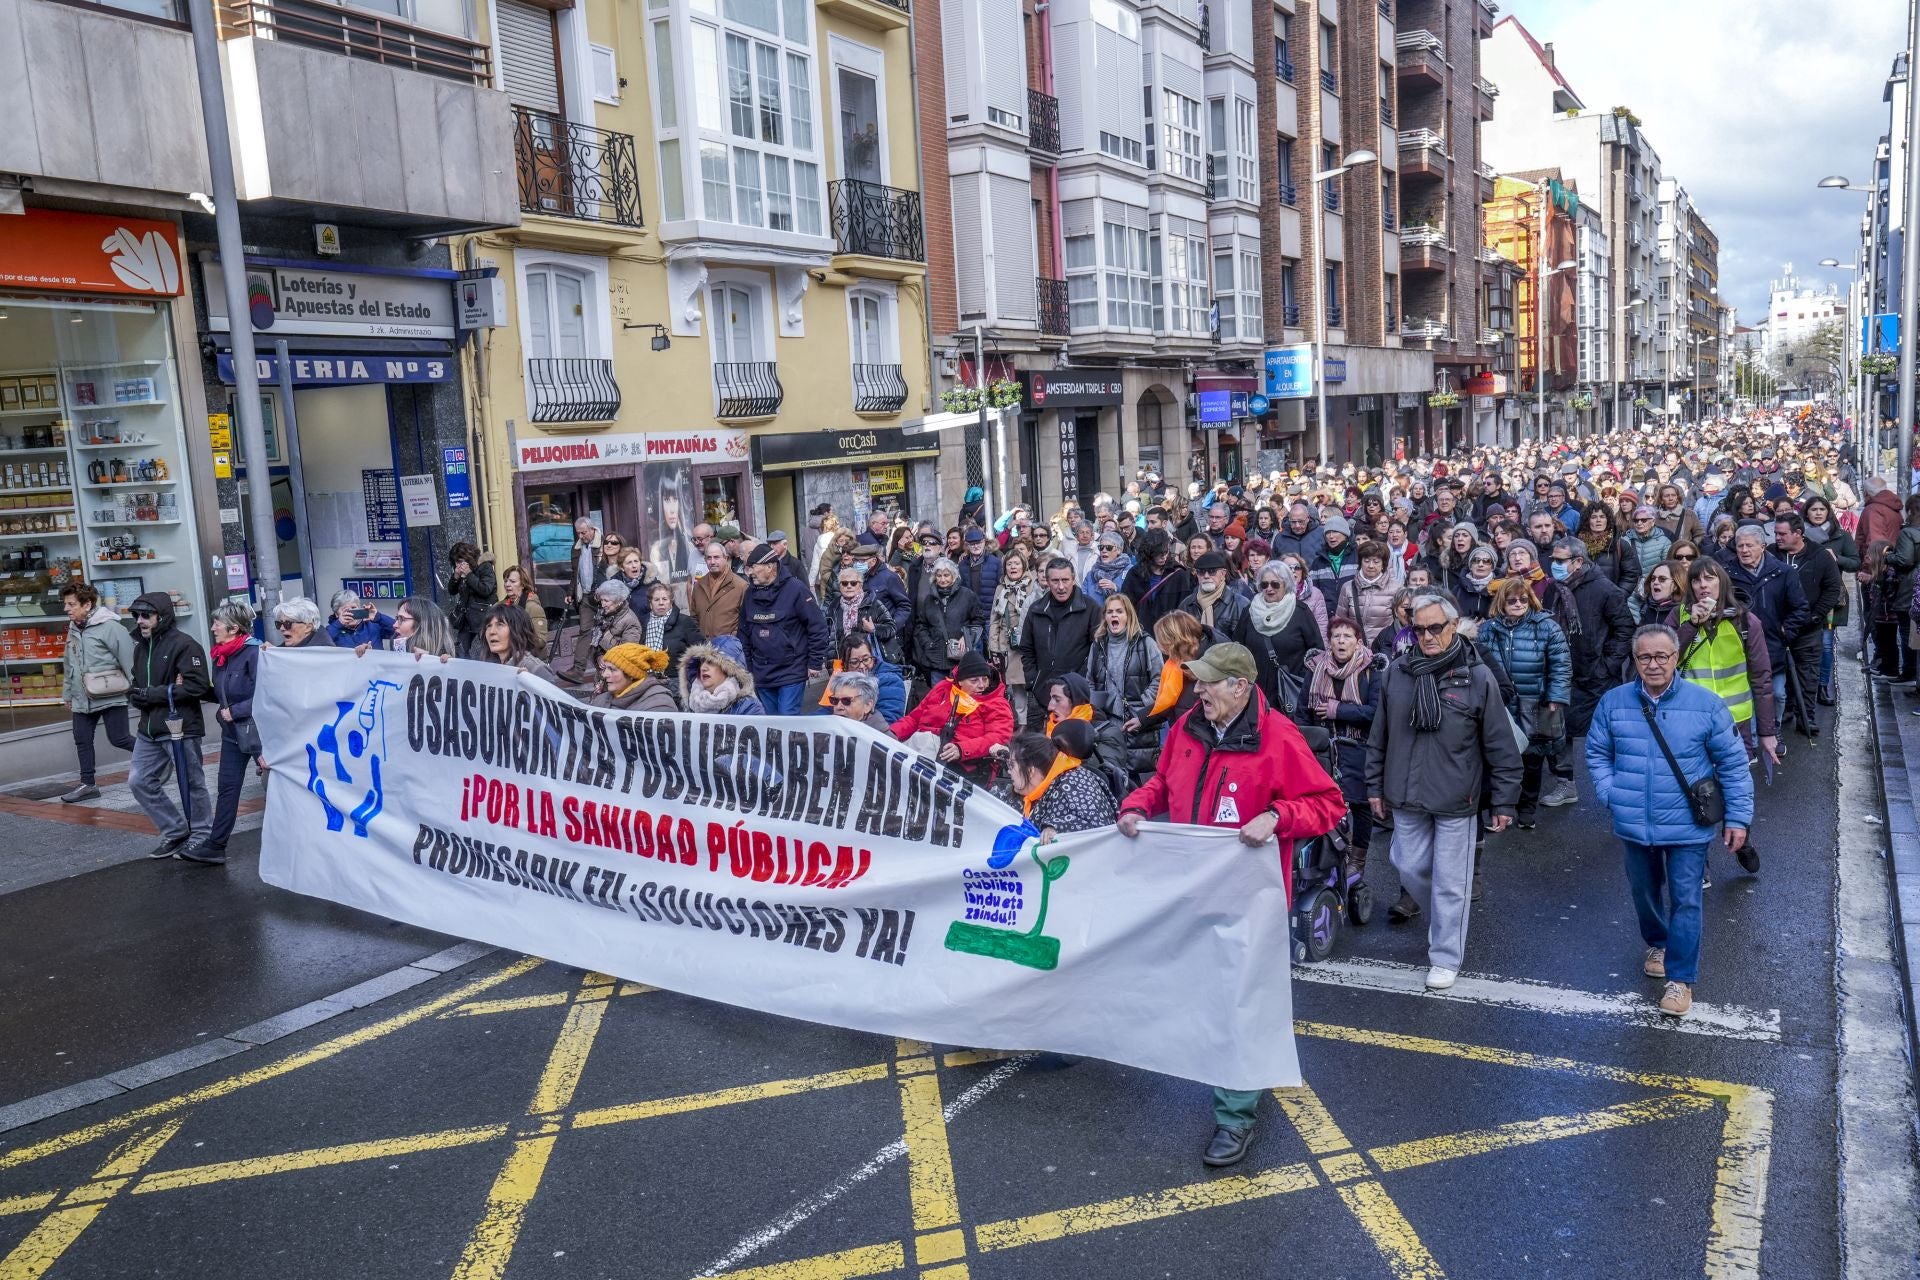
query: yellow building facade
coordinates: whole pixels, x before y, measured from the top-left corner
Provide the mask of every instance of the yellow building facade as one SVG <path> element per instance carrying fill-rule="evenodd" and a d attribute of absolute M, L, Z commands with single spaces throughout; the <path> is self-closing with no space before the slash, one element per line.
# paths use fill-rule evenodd
<path fill-rule="evenodd" d="M 938 439 L 901 430 L 925 414 L 930 376 L 910 15 L 879 0 L 542 0 L 493 0 L 497 79 L 512 99 L 521 226 L 463 237 L 453 244 L 462 304 L 478 327 L 464 349 L 479 453 L 473 471 L 488 547 L 498 563 L 530 562 L 546 596 L 563 592 L 577 516 L 646 552 L 657 574 L 682 582 L 701 569 L 689 535 L 697 522 L 792 535 L 824 504 L 849 525 L 873 508 L 934 509 Z"/>

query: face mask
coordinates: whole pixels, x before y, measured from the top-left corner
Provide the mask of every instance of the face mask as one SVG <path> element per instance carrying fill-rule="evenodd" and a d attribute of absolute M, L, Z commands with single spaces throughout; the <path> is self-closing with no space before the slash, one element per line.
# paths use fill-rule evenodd
<path fill-rule="evenodd" d="M 1570 575 L 1571 567 L 1567 562 L 1553 561 L 1550 567 L 1551 574 L 1557 580 L 1564 580 Z"/>
<path fill-rule="evenodd" d="M 857 560 L 853 562 L 853 569 L 860 577 L 864 578 L 868 571 L 869 566 L 863 561 Z"/>

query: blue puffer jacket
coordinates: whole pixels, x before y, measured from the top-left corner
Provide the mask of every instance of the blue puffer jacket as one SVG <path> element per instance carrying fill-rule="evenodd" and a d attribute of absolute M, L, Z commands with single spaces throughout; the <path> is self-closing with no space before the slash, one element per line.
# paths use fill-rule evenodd
<path fill-rule="evenodd" d="M 773 689 L 807 681 L 809 671 L 827 668 L 831 649 L 827 621 L 806 586 L 782 565 L 774 582 L 767 586 L 750 585 L 742 603 L 737 633 L 744 651 L 744 664 L 760 688 Z"/>
<path fill-rule="evenodd" d="M 1631 843 L 1653 846 L 1705 843 L 1717 832 L 1695 824 L 1684 792 L 1663 755 L 1641 709 L 1649 703 L 1637 679 L 1607 692 L 1597 704 L 1586 740 L 1587 763 L 1598 799 L 1613 811 L 1615 835 Z M 1723 700 L 1703 686 L 1676 679 L 1655 706 L 1661 731 L 1686 777 L 1694 782 L 1712 773 L 1719 778 L 1725 798 L 1725 825 L 1749 828 L 1754 808 L 1753 784 L 1745 750 Z"/>
<path fill-rule="evenodd" d="M 1551 617 L 1542 610 L 1534 609 L 1516 623 L 1504 617 L 1489 618 L 1481 627 L 1478 643 L 1508 673 L 1518 702 L 1536 703 L 1544 700 L 1565 705 L 1570 702 L 1572 690 L 1572 656 L 1565 635 Z"/>

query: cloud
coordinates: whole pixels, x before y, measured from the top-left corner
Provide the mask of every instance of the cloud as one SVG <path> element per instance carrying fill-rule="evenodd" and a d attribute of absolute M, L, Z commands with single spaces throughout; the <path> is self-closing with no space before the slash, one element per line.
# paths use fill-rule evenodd
<path fill-rule="evenodd" d="M 1626 105 L 1639 117 L 1668 177 L 1677 178 L 1720 238 L 1721 296 L 1739 307 L 1743 323 L 1764 314 L 1769 282 L 1791 261 L 1802 278 L 1829 279 L 1815 264 L 1823 257 L 1851 258 L 1865 197 L 1815 189 L 1818 179 L 1836 171 L 1862 182 L 1868 175 L 1874 146 L 1887 127 L 1887 105 L 1880 100 L 1892 61 L 1905 42 L 1905 5 L 1864 5 L 1840 10 L 1796 0 L 1509 0 L 1504 5 L 1542 41 L 1554 43 L 1557 64 L 1590 110 Z"/>

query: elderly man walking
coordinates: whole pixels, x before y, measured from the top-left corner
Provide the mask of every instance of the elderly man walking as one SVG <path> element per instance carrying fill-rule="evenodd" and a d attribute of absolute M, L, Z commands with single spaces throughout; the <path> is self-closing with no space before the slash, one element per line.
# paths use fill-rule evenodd
<path fill-rule="evenodd" d="M 1116 825 L 1123 836 L 1138 836 L 1143 818 L 1165 814 L 1175 823 L 1238 829 L 1242 843 L 1259 850 L 1278 840 L 1278 874 L 1291 890 L 1292 842 L 1332 832 L 1346 808 L 1343 796 L 1290 719 L 1269 707 L 1257 687 L 1257 667 L 1251 651 L 1238 643 L 1218 643 L 1185 667 L 1197 690 L 1196 705 L 1173 724 L 1152 776 L 1122 801 Z M 1230 1166 L 1243 1158 L 1250 1142 L 1261 1091 L 1214 1090 L 1215 1132 L 1202 1158 L 1210 1166 Z M 1230 911 L 1232 904 L 1198 904 L 1214 912 Z"/>
<path fill-rule="evenodd" d="M 1441 991 L 1454 985 L 1463 959 L 1470 911 L 1475 842 L 1483 795 L 1491 794 L 1489 830 L 1501 832 L 1513 821 L 1522 786 L 1523 760 L 1496 676 L 1473 647 L 1458 636 L 1459 613 L 1450 597 L 1424 592 L 1413 599 L 1411 611 L 1417 649 L 1390 665 L 1371 732 L 1367 768 L 1367 794 L 1376 821 L 1393 814 L 1391 857 L 1405 890 L 1429 917 L 1427 988 Z"/>
<path fill-rule="evenodd" d="M 1631 648 L 1638 679 L 1607 692 L 1596 709 L 1586 741 L 1587 762 L 1597 798 L 1613 812 L 1614 832 L 1623 842 L 1627 876 L 1644 946 L 1643 973 L 1666 984 L 1658 1008 L 1671 1018 L 1685 1017 L 1691 1009 L 1700 951 L 1703 873 L 1708 845 L 1718 827 L 1729 851 L 1737 853 L 1744 844 L 1753 813 L 1754 793 L 1746 753 L 1727 705 L 1711 688 L 1676 678 L 1678 635 L 1665 625 L 1649 624 L 1636 631 Z M 1707 780 L 1717 783 L 1717 796 L 1700 794 Z"/>

